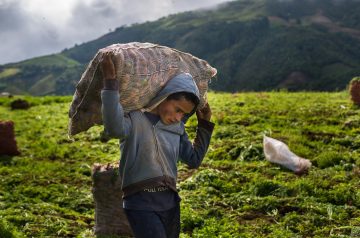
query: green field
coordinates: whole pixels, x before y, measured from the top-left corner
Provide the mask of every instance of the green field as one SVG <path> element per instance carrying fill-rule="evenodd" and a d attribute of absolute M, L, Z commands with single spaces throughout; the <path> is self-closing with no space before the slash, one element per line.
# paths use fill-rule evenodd
<path fill-rule="evenodd" d="M 347 92 L 329 93 L 319 93 L 301 92 L 297 93 L 279 92 L 228 94 L 213 92 L 208 95 L 216 126 L 209 151 L 199 170 L 190 170 L 180 164 L 178 187 L 182 198 L 181 237 L 341 237 L 356 237 L 360 232 L 360 109 L 352 105 Z M 9 103 L 15 99 L 0 98 L 0 120 L 14 120 L 17 142 L 22 154 L 14 157 L 0 156 L 0 237 L 93 237 L 92 230 L 94 223 L 94 205 L 91 190 L 91 167 L 94 162 L 104 163 L 117 161 L 119 157 L 118 143 L 115 139 L 105 143 L 100 142 L 100 125 L 70 140 L 67 135 L 67 114 L 71 97 L 27 97 L 33 106 L 27 110 L 10 110 Z M 313 166 L 308 174 L 300 176 L 278 165 L 269 163 L 264 157 L 262 144 L 263 134 L 284 141 L 293 152 L 312 161 Z M 191 119 L 186 126 L 190 136 L 194 137 L 196 117 Z"/>

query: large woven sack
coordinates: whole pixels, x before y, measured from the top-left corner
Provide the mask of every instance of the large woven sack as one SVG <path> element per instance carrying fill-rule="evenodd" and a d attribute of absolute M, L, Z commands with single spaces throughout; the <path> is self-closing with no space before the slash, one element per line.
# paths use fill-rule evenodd
<path fill-rule="evenodd" d="M 21 153 L 18 150 L 15 138 L 14 127 L 14 122 L 12 121 L 0 121 L 0 155 L 7 155 L 11 156 L 18 155 Z"/>
<path fill-rule="evenodd" d="M 111 164 L 104 165 L 98 164 L 94 164 L 92 172 L 93 186 L 92 191 L 95 204 L 95 227 L 94 231 L 97 236 L 132 236 L 132 231 L 123 208 L 122 207 L 122 201 L 121 178 L 118 171 L 119 171 L 118 164 L 111 165 Z"/>
<path fill-rule="evenodd" d="M 199 107 L 201 108 L 205 105 L 207 100 L 206 95 L 208 88 L 208 84 L 211 78 L 218 72 L 205 61 L 190 54 L 179 51 L 175 49 L 150 43 L 143 43 L 133 42 L 126 44 L 114 44 L 99 50 L 86 69 L 76 87 L 76 91 L 73 97 L 69 112 L 70 121 L 69 124 L 69 135 L 74 135 L 88 129 L 96 124 L 102 124 L 101 107 L 101 90 L 103 86 L 100 64 L 103 58 L 104 54 L 111 54 L 115 66 L 117 78 L 120 83 L 119 91 L 121 96 L 120 101 L 126 113 L 132 110 L 144 108 L 156 95 L 170 79 L 180 73 L 190 73 L 193 77 L 195 82 L 198 86 L 201 98 Z"/>

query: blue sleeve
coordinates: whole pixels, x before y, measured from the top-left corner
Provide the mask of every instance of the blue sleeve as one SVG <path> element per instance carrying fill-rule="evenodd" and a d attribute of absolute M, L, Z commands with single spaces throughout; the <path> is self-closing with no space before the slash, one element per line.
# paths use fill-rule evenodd
<path fill-rule="evenodd" d="M 195 138 L 193 143 L 191 143 L 186 132 L 180 138 L 180 153 L 179 151 L 180 161 L 185 163 L 191 168 L 198 168 L 200 165 L 208 149 L 214 125 L 213 123 L 203 120 L 199 120 Z"/>
<path fill-rule="evenodd" d="M 130 135 L 131 129 L 132 127 L 130 117 L 124 116 L 124 112 L 122 107 L 119 102 L 120 96 L 117 90 L 101 90 L 102 108 L 102 116 L 105 132 L 106 135 L 113 138 L 117 138 L 122 139 Z"/>

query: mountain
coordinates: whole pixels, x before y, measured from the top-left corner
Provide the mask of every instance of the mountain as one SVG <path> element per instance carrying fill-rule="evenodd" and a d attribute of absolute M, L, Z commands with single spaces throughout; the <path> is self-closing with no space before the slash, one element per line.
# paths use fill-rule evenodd
<path fill-rule="evenodd" d="M 352 77 L 360 75 L 360 0 L 239 0 L 220 5 L 212 9 L 180 13 L 161 18 L 156 21 L 121 27 L 97 39 L 64 50 L 60 53 L 36 58 L 0 66 L 0 91 L 22 94 L 42 95 L 53 94 L 64 95 L 74 93 L 75 86 L 87 64 L 99 49 L 111 44 L 135 41 L 142 42 L 150 42 L 176 48 L 206 60 L 219 71 L 216 79 L 211 81 L 210 88 L 214 90 L 233 92 L 238 91 L 256 91 L 286 89 L 292 91 L 303 90 L 332 91 L 345 89 Z"/>

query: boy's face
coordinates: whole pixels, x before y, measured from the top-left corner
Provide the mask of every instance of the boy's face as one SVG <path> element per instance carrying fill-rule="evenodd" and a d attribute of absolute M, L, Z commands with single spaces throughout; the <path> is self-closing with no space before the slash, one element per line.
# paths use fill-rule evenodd
<path fill-rule="evenodd" d="M 180 100 L 164 100 L 158 107 L 158 114 L 160 117 L 162 122 L 167 125 L 180 122 L 183 117 L 187 114 L 191 113 L 193 110 L 195 106 L 191 101 L 187 101 L 183 96 Z"/>

